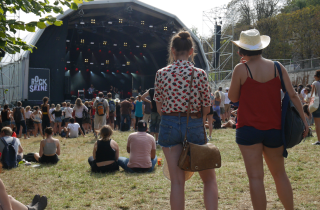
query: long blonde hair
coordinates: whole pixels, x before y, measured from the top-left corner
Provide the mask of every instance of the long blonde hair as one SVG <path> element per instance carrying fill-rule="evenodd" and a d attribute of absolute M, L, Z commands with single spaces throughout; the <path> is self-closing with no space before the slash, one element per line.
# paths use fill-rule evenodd
<path fill-rule="evenodd" d="M 220 99 L 221 97 L 219 91 L 216 91 L 214 94 L 216 99 Z"/>
<path fill-rule="evenodd" d="M 75 105 L 79 108 L 81 108 L 83 104 L 81 99 L 79 98 L 77 98 L 75 102 Z"/>
<path fill-rule="evenodd" d="M 60 104 L 57 104 L 55 110 L 56 111 L 60 111 Z"/>

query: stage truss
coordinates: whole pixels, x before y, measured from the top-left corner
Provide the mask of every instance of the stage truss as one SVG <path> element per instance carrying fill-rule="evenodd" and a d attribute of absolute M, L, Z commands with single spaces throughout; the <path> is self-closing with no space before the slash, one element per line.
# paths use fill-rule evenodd
<path fill-rule="evenodd" d="M 203 20 L 202 27 L 203 34 L 200 39 L 203 47 L 205 51 L 206 58 L 208 62 L 210 68 L 208 72 L 208 76 L 211 88 L 217 89 L 225 80 L 231 79 L 232 72 L 234 67 L 234 47 L 231 41 L 233 40 L 234 34 L 234 18 L 235 18 L 233 14 L 228 13 L 226 5 L 222 6 L 213 8 L 207 11 L 203 11 L 202 22 Z M 221 34 L 221 42 L 220 48 L 216 49 L 215 44 L 216 39 L 218 34 Z M 218 52 L 220 53 L 219 58 L 219 62 L 216 67 L 213 65 L 215 56 Z M 225 28 L 231 26 L 232 30 L 232 34 L 227 34 Z M 221 25 L 221 30 L 219 31 L 214 30 L 216 25 Z"/>

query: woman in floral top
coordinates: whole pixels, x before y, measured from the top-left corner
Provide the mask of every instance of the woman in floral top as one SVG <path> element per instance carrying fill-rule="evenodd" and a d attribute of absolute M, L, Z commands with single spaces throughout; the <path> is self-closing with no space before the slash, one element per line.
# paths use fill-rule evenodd
<path fill-rule="evenodd" d="M 171 209 L 184 209 L 184 196 L 185 174 L 177 165 L 182 149 L 182 142 L 187 128 L 187 138 L 189 142 L 201 145 L 206 143 L 206 138 L 203 126 L 203 122 L 210 111 L 210 99 L 208 79 L 205 71 L 195 67 L 189 59 L 193 60 L 194 53 L 193 46 L 193 40 L 188 32 L 183 31 L 173 36 L 170 46 L 170 50 L 169 65 L 162 69 L 158 70 L 155 81 L 155 90 L 154 99 L 157 104 L 157 112 L 161 115 L 161 119 L 158 143 L 163 149 L 168 165 L 171 182 L 171 194 L 170 199 Z M 210 169 L 199 172 L 204 184 L 204 200 L 206 209 L 218 209 L 218 192 L 215 173 L 214 169 Z M 188 127 L 186 126 L 187 120 L 187 112 L 189 97 L 191 102 L 190 115 Z M 194 78 L 190 94 L 190 89 L 191 73 L 194 68 Z"/>

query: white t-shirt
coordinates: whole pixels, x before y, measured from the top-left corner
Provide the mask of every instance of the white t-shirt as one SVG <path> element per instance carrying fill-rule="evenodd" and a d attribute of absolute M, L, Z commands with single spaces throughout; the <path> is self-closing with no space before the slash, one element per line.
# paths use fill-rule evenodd
<path fill-rule="evenodd" d="M 30 110 L 26 112 L 25 111 L 25 115 L 26 119 L 30 119 L 30 117 L 32 113 Z"/>
<path fill-rule="evenodd" d="M 75 112 L 75 117 L 78 118 L 83 118 L 83 110 L 86 109 L 84 110 L 88 111 L 88 108 L 84 105 L 82 105 L 79 109 L 76 104 L 73 109 Z"/>
<path fill-rule="evenodd" d="M 228 97 L 228 92 L 224 93 L 225 97 L 225 104 L 230 104 L 230 99 Z"/>
<path fill-rule="evenodd" d="M 72 117 L 73 109 L 70 107 L 66 107 L 64 110 L 65 114 L 65 118 L 71 118 Z"/>
<path fill-rule="evenodd" d="M 223 92 L 221 91 L 219 91 L 221 99 L 220 107 L 224 107 L 225 101 L 225 96 Z"/>
<path fill-rule="evenodd" d="M 80 125 L 77 123 L 69 123 L 67 128 L 70 129 L 69 137 L 72 138 L 77 138 L 78 136 Z"/>
<path fill-rule="evenodd" d="M 52 113 L 55 109 L 56 108 L 51 108 L 49 111 L 49 112 L 51 116 L 51 120 L 54 121 L 55 119 L 55 114 L 52 114 Z"/>

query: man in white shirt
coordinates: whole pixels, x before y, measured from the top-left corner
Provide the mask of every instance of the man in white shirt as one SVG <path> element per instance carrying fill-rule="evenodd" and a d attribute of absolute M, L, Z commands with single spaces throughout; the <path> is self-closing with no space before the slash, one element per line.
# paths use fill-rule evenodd
<path fill-rule="evenodd" d="M 97 130 L 99 130 L 102 126 L 106 125 L 106 119 L 108 119 L 109 115 L 109 104 L 107 100 L 103 98 L 105 97 L 104 96 L 102 92 L 99 92 L 98 96 L 100 97 L 94 101 L 93 107 L 95 108 L 95 109 L 94 126 L 95 131 Z M 97 136 L 96 132 L 93 132 L 96 138 Z M 101 105 L 103 106 L 104 110 L 99 109 L 102 108 Z"/>
<path fill-rule="evenodd" d="M 224 93 L 225 97 L 225 106 L 224 104 L 225 108 L 225 117 L 226 121 L 229 121 L 231 113 L 231 108 L 230 99 L 228 97 L 228 92 L 229 88 L 228 86 L 225 90 L 227 91 Z"/>
<path fill-rule="evenodd" d="M 222 91 L 222 87 L 219 87 L 219 92 L 221 97 L 220 110 L 220 119 L 223 121 L 225 118 L 225 105 L 224 107 L 225 103 L 225 96 L 223 92 Z"/>
<path fill-rule="evenodd" d="M 67 139 L 68 137 L 71 138 L 78 138 L 79 132 L 83 135 L 84 138 L 85 136 L 79 124 L 78 123 L 74 123 L 74 118 L 70 118 L 70 123 L 68 124 L 67 131 Z"/>

